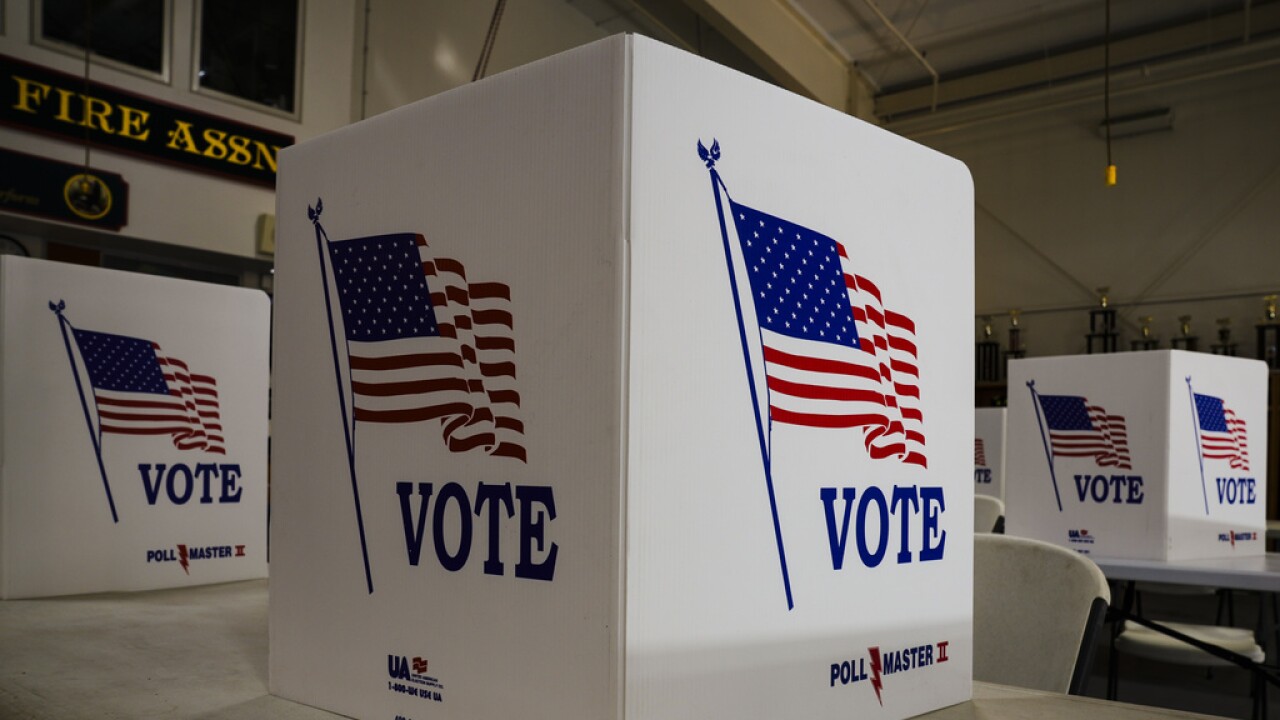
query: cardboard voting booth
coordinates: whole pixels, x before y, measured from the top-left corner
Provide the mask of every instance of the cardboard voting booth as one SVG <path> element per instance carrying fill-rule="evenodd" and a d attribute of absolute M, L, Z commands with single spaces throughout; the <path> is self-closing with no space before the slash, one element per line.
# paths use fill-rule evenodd
<path fill-rule="evenodd" d="M 1041 539 L 1094 555 L 1122 558 L 1173 560 L 1263 554 L 1265 543 L 1265 498 L 1267 368 L 1263 362 L 1180 350 L 1014 360 L 1009 370 L 1008 477 L 1005 494 L 1008 533 Z"/>
<path fill-rule="evenodd" d="M 972 293 L 972 193 L 963 165 L 850 117 L 656 42 L 620 35 L 397 110 L 285 151 L 281 160 L 276 311 L 270 686 L 277 695 L 362 718 L 763 718 L 798 712 L 809 718 L 906 716 L 968 699 L 971 685 L 972 487 L 963 480 L 973 422 L 968 330 Z"/>
<path fill-rule="evenodd" d="M 174 587 L 266 577 L 269 300 L 258 291 L 14 257 L 0 257 L 0 449 L 0 598 L 14 598 Z"/>
<path fill-rule="evenodd" d="M 991 496 L 1003 500 L 1005 483 L 1005 447 L 1007 420 L 1007 408 L 976 408 L 975 413 L 974 469 L 975 493 Z"/>

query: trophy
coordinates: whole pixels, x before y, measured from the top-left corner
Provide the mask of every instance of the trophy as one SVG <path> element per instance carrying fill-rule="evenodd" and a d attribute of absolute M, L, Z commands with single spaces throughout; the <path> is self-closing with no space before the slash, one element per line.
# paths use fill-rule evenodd
<path fill-rule="evenodd" d="M 1151 325 L 1154 320 L 1154 316 L 1145 316 L 1138 319 L 1142 324 L 1140 329 L 1141 337 L 1131 341 L 1131 350 L 1134 351 L 1158 349 L 1159 343 L 1159 337 L 1153 335 Z"/>
<path fill-rule="evenodd" d="M 1198 337 L 1191 335 L 1191 331 L 1190 324 L 1191 316 L 1187 315 L 1183 315 L 1178 318 L 1179 322 L 1179 334 L 1171 339 L 1171 346 L 1175 349 L 1194 351 L 1198 351 Z"/>
<path fill-rule="evenodd" d="M 1256 325 L 1257 333 L 1257 340 L 1256 357 L 1265 361 L 1271 370 L 1280 369 L 1280 358 L 1277 353 L 1277 349 L 1280 344 L 1280 323 L 1277 319 L 1277 295 L 1273 294 L 1264 297 L 1264 321 Z"/>
<path fill-rule="evenodd" d="M 1237 343 L 1231 342 L 1231 330 L 1230 328 L 1231 320 L 1228 316 L 1223 318 L 1218 318 L 1216 322 L 1219 326 L 1218 333 L 1218 343 L 1211 345 L 1211 352 L 1216 355 L 1235 356 L 1237 353 Z"/>
<path fill-rule="evenodd" d="M 981 317 L 983 323 L 982 334 L 982 339 L 976 343 L 976 351 L 975 366 L 977 382 L 999 382 L 1001 372 L 999 343 L 993 339 L 993 331 L 990 314 Z"/>
<path fill-rule="evenodd" d="M 1009 310 L 1010 325 L 1008 329 L 1008 349 L 1004 353 L 1004 376 L 1007 377 L 1008 360 L 1012 359 L 1019 359 L 1025 357 L 1026 351 L 1022 345 L 1021 338 L 1022 329 L 1020 326 L 1020 317 L 1021 311 L 1018 309 Z"/>
<path fill-rule="evenodd" d="M 1096 289 L 1099 295 L 1100 307 L 1090 310 L 1090 331 L 1087 335 L 1087 354 L 1104 353 L 1112 353 L 1116 351 L 1117 338 L 1116 325 L 1116 311 L 1110 307 L 1108 295 L 1109 287 L 1101 287 Z"/>

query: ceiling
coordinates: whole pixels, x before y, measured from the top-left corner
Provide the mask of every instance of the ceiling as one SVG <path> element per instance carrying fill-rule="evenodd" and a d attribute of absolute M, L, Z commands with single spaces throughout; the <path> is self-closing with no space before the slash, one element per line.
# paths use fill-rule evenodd
<path fill-rule="evenodd" d="M 1053 87 L 1056 98 L 1076 84 L 1096 95 L 1108 66 L 1120 91 L 1126 83 L 1176 82 L 1180 78 L 1280 61 L 1280 0 L 787 0 L 565 0 L 606 30 L 637 32 L 676 44 L 834 105 L 842 104 L 839 94 L 831 95 L 832 82 L 806 75 L 819 53 L 827 56 L 827 75 L 844 73 L 874 101 L 870 114 L 883 123 L 927 123 L 929 117 L 1026 94 L 1034 103 L 1036 94 Z M 851 90 L 841 109 L 854 112 Z M 714 57 L 705 50 L 709 44 L 728 57 Z"/>
<path fill-rule="evenodd" d="M 1108 2 L 1101 0 L 796 0 L 790 3 L 813 21 L 847 56 L 881 93 L 931 82 L 931 75 L 876 13 L 876 7 L 942 77 L 947 78 L 1105 44 Z M 1120 39 L 1188 23 L 1207 23 L 1237 16 L 1249 4 L 1238 0 L 1112 0 L 1110 10 L 1111 37 Z"/>

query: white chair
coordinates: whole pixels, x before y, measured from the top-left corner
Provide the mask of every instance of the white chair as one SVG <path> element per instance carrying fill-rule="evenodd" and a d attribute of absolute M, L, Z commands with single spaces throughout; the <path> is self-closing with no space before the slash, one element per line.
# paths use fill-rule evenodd
<path fill-rule="evenodd" d="M 1203 667 L 1239 667 L 1237 664 L 1166 634 L 1127 619 L 1113 638 L 1109 672 L 1108 699 L 1117 699 L 1118 693 L 1117 653 L 1123 653 L 1150 660 L 1186 666 Z M 1253 632 L 1249 629 L 1227 626 L 1155 621 L 1168 629 L 1205 644 L 1214 646 L 1246 658 L 1255 663 L 1263 663 L 1266 652 L 1258 643 Z M 1258 672 L 1254 672 L 1252 692 L 1254 704 L 1253 718 L 1266 718 L 1266 682 Z"/>
<path fill-rule="evenodd" d="M 974 529 L 975 533 L 987 533 L 996 532 L 998 528 L 1002 530 L 1002 522 L 1004 511 L 1004 503 L 999 499 L 991 496 L 981 495 L 975 495 L 975 510 Z"/>
<path fill-rule="evenodd" d="M 1075 552 L 1040 541 L 995 534 L 976 534 L 974 562 L 974 679 L 1053 692 L 1082 694 L 1097 635 L 1110 600 L 1110 592 L 1104 575 L 1091 560 Z"/>

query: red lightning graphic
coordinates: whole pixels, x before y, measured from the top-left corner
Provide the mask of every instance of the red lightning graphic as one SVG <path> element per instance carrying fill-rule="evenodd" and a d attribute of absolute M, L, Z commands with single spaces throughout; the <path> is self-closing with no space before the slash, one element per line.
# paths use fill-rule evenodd
<path fill-rule="evenodd" d="M 189 560 L 187 546 L 184 544 L 179 544 L 177 547 L 179 555 L 180 563 L 183 568 L 185 573 L 189 575 Z"/>
<path fill-rule="evenodd" d="M 881 675 L 881 659 L 879 647 L 869 647 L 870 663 L 872 673 L 871 682 L 877 696 L 879 702 L 883 707 L 883 701 L 881 695 L 882 684 Z"/>

